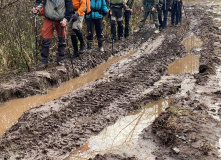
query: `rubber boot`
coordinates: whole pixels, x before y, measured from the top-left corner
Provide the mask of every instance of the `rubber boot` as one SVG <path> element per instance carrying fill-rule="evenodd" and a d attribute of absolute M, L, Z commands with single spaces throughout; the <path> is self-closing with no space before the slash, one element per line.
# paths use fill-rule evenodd
<path fill-rule="evenodd" d="M 80 30 L 74 29 L 73 30 L 77 36 L 77 37 L 80 42 L 80 52 L 79 50 L 80 53 L 84 52 L 85 48 L 85 44 L 83 38 L 83 36 Z"/>
<path fill-rule="evenodd" d="M 90 53 L 92 52 L 92 42 L 87 42 L 87 52 Z"/>
<path fill-rule="evenodd" d="M 74 48 L 74 55 L 72 57 L 74 58 L 79 57 L 78 48 L 78 40 L 76 35 L 71 35 L 72 44 Z"/>
<path fill-rule="evenodd" d="M 65 52 L 66 43 L 65 42 L 65 38 L 63 37 L 58 37 L 58 41 L 59 39 L 58 43 L 58 47 L 57 60 L 57 65 L 62 66 L 64 65 L 63 61 Z"/>
<path fill-rule="evenodd" d="M 102 52 L 104 52 L 103 43 L 101 40 L 100 42 L 98 42 L 99 51 Z"/>

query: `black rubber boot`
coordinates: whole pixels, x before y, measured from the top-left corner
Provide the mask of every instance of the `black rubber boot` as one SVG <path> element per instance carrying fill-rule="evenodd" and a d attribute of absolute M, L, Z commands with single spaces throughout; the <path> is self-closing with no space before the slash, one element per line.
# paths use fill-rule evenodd
<path fill-rule="evenodd" d="M 103 45 L 103 41 L 99 41 L 98 44 L 99 50 L 100 52 L 104 52 Z"/>
<path fill-rule="evenodd" d="M 58 46 L 57 61 L 57 65 L 61 65 L 59 66 L 63 65 L 63 61 L 65 52 L 66 43 L 65 42 L 65 38 L 63 37 L 58 37 Z"/>
<path fill-rule="evenodd" d="M 73 58 L 79 57 L 78 48 L 78 40 L 76 35 L 71 35 L 72 44 L 74 48 L 74 53 Z"/>
<path fill-rule="evenodd" d="M 85 49 L 85 45 L 84 41 L 83 36 L 80 30 L 74 29 L 73 30 L 77 36 L 77 37 L 80 42 L 80 51 L 78 51 L 82 53 Z"/>
<path fill-rule="evenodd" d="M 89 41 L 87 43 L 87 52 L 90 53 L 92 52 L 92 43 L 93 42 Z"/>

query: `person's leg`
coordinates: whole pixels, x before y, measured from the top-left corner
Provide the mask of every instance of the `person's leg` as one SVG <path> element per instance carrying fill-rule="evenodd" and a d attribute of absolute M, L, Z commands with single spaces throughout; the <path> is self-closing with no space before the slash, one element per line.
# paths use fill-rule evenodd
<path fill-rule="evenodd" d="M 176 11 L 176 4 L 174 4 L 172 8 L 171 17 L 171 25 L 174 25 L 174 19 Z"/>
<path fill-rule="evenodd" d="M 95 27 L 98 43 L 99 51 L 103 52 L 104 51 L 103 46 L 103 41 L 105 40 L 103 35 L 102 34 L 103 27 L 102 22 L 102 18 L 98 19 L 96 19 L 95 22 Z"/>
<path fill-rule="evenodd" d="M 115 8 L 111 8 L 111 13 L 112 11 L 111 18 L 111 42 L 114 41 L 116 41 L 116 24 L 115 23 L 117 19 L 116 16 L 116 12 Z"/>
<path fill-rule="evenodd" d="M 163 22 L 163 27 L 164 29 L 167 25 L 167 21 L 168 13 L 168 7 L 165 7 L 167 8 L 163 10 L 164 19 Z"/>
<path fill-rule="evenodd" d="M 158 18 L 160 26 L 160 28 L 163 28 L 162 13 L 162 8 L 158 10 Z"/>
<path fill-rule="evenodd" d="M 90 53 L 92 52 L 92 46 L 93 40 L 94 26 L 94 20 L 90 18 L 88 19 L 86 19 L 87 29 L 88 34 L 87 35 L 86 39 L 87 45 L 87 52 Z"/>
<path fill-rule="evenodd" d="M 85 48 L 85 45 L 82 33 L 81 31 L 83 23 L 84 17 L 84 15 L 80 15 L 78 19 L 74 22 L 72 26 L 72 30 L 74 31 L 77 36 L 77 37 L 80 42 L 80 51 L 78 52 L 83 52 Z"/>
<path fill-rule="evenodd" d="M 129 24 L 131 13 L 129 10 L 127 10 L 124 12 L 125 20 L 125 25 L 124 36 L 126 39 L 129 35 Z"/>
<path fill-rule="evenodd" d="M 177 26 L 180 21 L 181 9 L 181 2 L 178 2 L 177 5 L 176 18 L 176 24 Z"/>
<path fill-rule="evenodd" d="M 139 32 L 144 25 L 145 22 L 149 14 L 149 10 L 147 9 L 150 7 L 146 6 L 144 9 L 143 13 L 142 11 L 141 19 L 138 25 L 138 29 L 135 30 L 135 32 Z"/>
<path fill-rule="evenodd" d="M 45 19 L 43 23 L 43 27 L 41 33 L 42 40 L 41 41 L 41 62 L 39 67 L 42 68 L 43 68 L 47 67 L 48 61 L 49 51 L 49 47 L 52 40 L 53 34 L 53 30 L 54 30 L 53 26 L 52 21 L 46 18 Z"/>
<path fill-rule="evenodd" d="M 72 20 L 70 20 L 67 26 L 68 35 L 72 36 L 71 37 L 72 44 L 74 49 L 74 57 L 79 57 L 78 48 L 78 41 L 77 37 L 75 33 L 72 29 L 73 24 Z"/>
<path fill-rule="evenodd" d="M 157 10 L 153 11 L 152 12 L 153 20 L 156 28 L 155 33 L 159 33 L 159 25 L 158 14 Z"/>
<path fill-rule="evenodd" d="M 60 23 L 60 21 L 56 21 L 54 22 L 55 24 L 56 29 L 58 36 L 58 43 L 57 58 L 57 64 L 59 65 L 63 65 L 63 63 L 62 62 L 64 57 L 66 44 L 65 41 L 65 35 L 67 31 L 66 32 L 66 27 L 62 27 Z M 64 35 L 64 31 L 65 29 L 65 33 Z"/>

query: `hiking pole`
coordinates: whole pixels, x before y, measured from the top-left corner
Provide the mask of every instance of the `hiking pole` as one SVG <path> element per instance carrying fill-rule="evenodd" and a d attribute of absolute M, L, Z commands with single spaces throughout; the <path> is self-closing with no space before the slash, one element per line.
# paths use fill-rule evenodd
<path fill-rule="evenodd" d="M 37 67 L 38 59 L 38 54 L 37 41 L 37 13 L 35 13 L 35 37 L 36 43 L 35 41 L 36 53 L 35 57 L 36 55 L 36 65 Z"/>
<path fill-rule="evenodd" d="M 182 3 L 182 5 L 184 12 L 186 18 L 187 20 L 187 17 L 185 9 L 183 5 Z"/>
<path fill-rule="evenodd" d="M 70 49 L 68 43 L 68 39 L 66 33 L 65 28 L 64 26 L 64 31 L 65 39 L 68 51 L 69 57 L 71 62 L 72 68 L 72 70 L 74 70 L 72 57 L 71 56 Z"/>
<path fill-rule="evenodd" d="M 112 55 L 113 53 L 113 44 L 114 44 L 113 33 L 111 38 L 112 40 Z"/>

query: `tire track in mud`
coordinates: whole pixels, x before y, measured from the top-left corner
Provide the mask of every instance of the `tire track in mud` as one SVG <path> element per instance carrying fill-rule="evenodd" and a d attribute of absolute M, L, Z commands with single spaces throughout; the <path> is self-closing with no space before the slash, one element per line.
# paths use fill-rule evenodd
<path fill-rule="evenodd" d="M 177 89 L 172 86 L 164 89 L 164 86 L 158 87 L 153 92 L 142 94 L 144 91 L 149 89 L 155 82 L 159 80 L 166 70 L 168 65 L 175 59 L 184 55 L 185 53 L 184 47 L 180 45 L 183 34 L 179 34 L 179 28 L 169 33 L 162 33 L 167 35 L 161 45 L 151 52 L 145 52 L 145 49 L 141 49 L 142 56 L 138 57 L 129 68 L 121 73 L 94 82 L 76 91 L 74 91 L 56 100 L 28 111 L 20 118 L 18 123 L 13 126 L 0 140 L 0 152 L 3 157 L 8 158 L 13 156 L 25 159 L 62 159 L 68 156 L 71 151 L 83 145 L 89 137 L 96 134 L 109 125 L 114 123 L 121 116 L 125 115 L 139 107 L 139 101 L 147 97 L 149 102 L 152 100 L 156 100 L 165 96 L 176 93 Z M 163 40 L 161 37 L 154 35 L 148 44 L 154 45 L 155 40 L 159 39 Z M 166 49 L 168 53 L 164 53 Z M 125 72 L 127 74 L 120 75 Z M 91 120 L 86 120 L 91 117 Z M 177 34 L 180 36 L 175 36 Z"/>
<path fill-rule="evenodd" d="M 155 82 L 159 81 L 164 74 L 168 66 L 176 59 L 186 56 L 185 48 L 180 44 L 187 32 L 188 23 L 186 23 L 180 28 L 172 30 L 167 29 L 161 33 L 165 38 L 161 45 L 150 53 L 141 48 L 134 55 L 143 53 L 141 56 L 134 60 L 126 71 L 123 67 L 117 68 L 126 61 L 120 63 L 109 68 L 114 74 L 106 78 L 98 80 L 44 105 L 32 109 L 24 113 L 17 123 L 0 139 L 0 158 L 7 158 L 12 157 L 26 159 L 63 159 L 67 157 L 70 152 L 83 145 L 89 137 L 98 133 L 107 126 L 113 124 L 119 117 L 123 116 L 132 111 L 139 108 L 140 104 L 146 104 L 154 100 L 157 100 L 174 94 L 178 91 L 180 83 L 174 85 L 173 80 L 159 86 L 154 86 Z M 161 37 L 154 35 L 150 37 L 148 44 Z"/>

